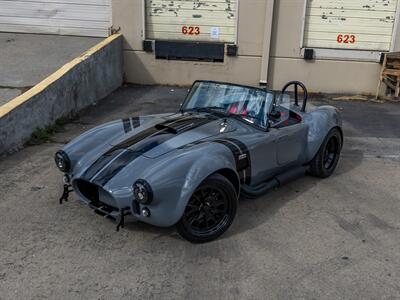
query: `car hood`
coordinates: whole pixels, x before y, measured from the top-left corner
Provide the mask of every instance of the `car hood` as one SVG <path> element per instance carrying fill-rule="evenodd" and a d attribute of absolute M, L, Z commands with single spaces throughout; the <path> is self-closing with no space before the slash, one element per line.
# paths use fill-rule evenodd
<path fill-rule="evenodd" d="M 137 153 L 149 158 L 155 158 L 176 149 L 191 143 L 224 133 L 235 130 L 234 126 L 226 120 L 210 114 L 173 114 L 175 115 L 164 116 L 159 118 L 155 118 L 149 122 L 144 122 L 144 124 L 130 130 L 129 124 L 125 119 L 124 132 L 109 142 L 111 148 L 107 151 L 110 152 L 123 149 Z"/>
<path fill-rule="evenodd" d="M 128 119 L 122 120 L 118 123 L 112 123 L 107 126 L 118 127 L 113 129 L 112 136 L 105 140 L 102 146 L 91 151 L 79 159 L 76 170 L 78 177 L 94 182 L 100 185 L 104 185 L 127 165 L 131 163 L 141 156 L 148 158 L 153 159 L 172 151 L 208 138 L 236 130 L 236 126 L 231 120 L 218 117 L 212 114 L 200 113 L 189 114 L 180 114 L 156 116 L 149 118 Z"/>

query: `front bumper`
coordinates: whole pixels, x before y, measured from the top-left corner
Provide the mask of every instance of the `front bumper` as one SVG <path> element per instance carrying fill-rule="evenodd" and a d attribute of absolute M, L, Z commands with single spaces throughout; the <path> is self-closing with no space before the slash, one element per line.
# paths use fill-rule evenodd
<path fill-rule="evenodd" d="M 78 201 L 87 206 L 91 209 L 97 214 L 117 223 L 117 230 L 118 232 L 120 227 L 124 227 L 125 221 L 125 217 L 129 216 L 133 216 L 130 206 L 123 207 L 119 207 L 116 200 L 106 191 L 100 187 L 89 182 L 83 180 L 77 179 L 79 180 L 74 180 L 72 184 L 68 182 L 64 182 L 64 191 L 62 196 L 60 200 L 60 205 L 63 201 L 68 201 L 68 196 L 70 192 L 74 191 L 77 195 Z M 133 218 L 135 220 L 134 216 Z"/>
<path fill-rule="evenodd" d="M 160 227 L 167 227 L 172 226 L 178 222 L 182 215 L 178 206 L 181 200 L 183 206 L 186 206 L 186 202 L 180 198 L 180 190 L 173 186 L 160 190 L 154 189 L 156 195 L 164 195 L 161 197 L 155 197 L 151 204 L 141 204 L 134 199 L 132 188 L 122 186 L 109 188 L 108 186 L 104 187 L 94 184 L 80 177 L 71 177 L 69 183 L 69 188 L 75 192 L 77 200 L 90 208 L 96 213 L 103 216 L 108 219 L 119 222 L 123 216 L 127 216 L 130 221 L 138 221 Z"/>

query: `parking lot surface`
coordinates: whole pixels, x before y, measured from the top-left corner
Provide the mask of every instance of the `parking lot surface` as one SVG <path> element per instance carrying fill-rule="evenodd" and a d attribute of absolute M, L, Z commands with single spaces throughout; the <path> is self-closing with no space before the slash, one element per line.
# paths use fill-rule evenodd
<path fill-rule="evenodd" d="M 33 34 L 28 34 L 6 33 L 0 32 L 0 106 L 24 92 L 44 79 L 65 64 L 102 40 L 101 38 Z"/>
<path fill-rule="evenodd" d="M 340 109 L 344 118 L 345 143 L 342 157 L 333 177 L 323 180 L 305 176 L 254 200 L 241 200 L 237 216 L 233 225 L 224 236 L 214 242 L 198 245 L 191 244 L 181 239 L 172 228 L 158 228 L 139 223 L 130 223 L 117 234 L 113 223 L 95 214 L 74 200 L 59 206 L 58 201 L 61 191 L 61 175 L 54 165 L 53 154 L 73 137 L 96 125 L 110 120 L 146 114 L 176 111 L 187 90 L 182 88 L 128 86 L 117 91 L 94 107 L 86 110 L 76 119 L 65 125 L 65 131 L 55 135 L 49 143 L 28 147 L 0 161 L 0 299 L 185 299 L 400 299 L 400 126 L 400 106 L 388 103 L 384 104 L 314 100 L 318 104 L 332 104 Z"/>

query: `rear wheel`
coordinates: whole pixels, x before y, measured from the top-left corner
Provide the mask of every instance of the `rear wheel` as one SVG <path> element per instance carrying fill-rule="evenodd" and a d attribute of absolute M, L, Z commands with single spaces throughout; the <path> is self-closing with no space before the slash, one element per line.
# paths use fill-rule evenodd
<path fill-rule="evenodd" d="M 318 177 L 323 178 L 329 177 L 334 171 L 338 163 L 342 146 L 342 140 L 340 132 L 336 127 L 329 132 L 320 148 L 318 152 L 310 164 L 310 168 L 309 172 L 314 176 Z"/>
<path fill-rule="evenodd" d="M 198 243 L 208 242 L 215 239 L 224 233 L 232 223 L 236 213 L 238 201 L 235 189 L 231 182 L 223 176 L 218 174 L 214 174 L 207 178 L 196 190 L 189 201 L 182 217 L 177 226 L 178 233 L 185 239 L 191 242 Z"/>

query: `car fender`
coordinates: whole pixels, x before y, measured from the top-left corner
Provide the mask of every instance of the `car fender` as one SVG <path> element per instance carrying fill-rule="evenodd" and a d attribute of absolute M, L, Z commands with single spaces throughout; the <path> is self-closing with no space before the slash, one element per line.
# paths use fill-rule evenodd
<path fill-rule="evenodd" d="M 342 131 L 342 120 L 340 115 L 336 108 L 332 106 L 327 105 L 325 106 L 321 106 L 317 108 L 313 111 L 304 115 L 304 121 L 309 127 L 307 141 L 307 153 L 308 162 L 312 160 L 318 151 L 322 144 L 325 138 L 332 128 L 338 127 Z"/>
<path fill-rule="evenodd" d="M 234 172 L 239 180 L 233 155 L 225 146 L 215 143 L 208 143 L 201 145 L 197 145 L 179 154 L 169 155 L 169 157 L 158 163 L 152 168 L 147 169 L 143 174 L 143 178 L 149 183 L 153 190 L 154 198 L 153 203 L 149 207 L 153 216 L 149 219 L 142 219 L 142 221 L 159 226 L 171 226 L 177 223 L 181 218 L 189 200 L 196 189 L 206 178 L 222 169 L 228 169 Z"/>

